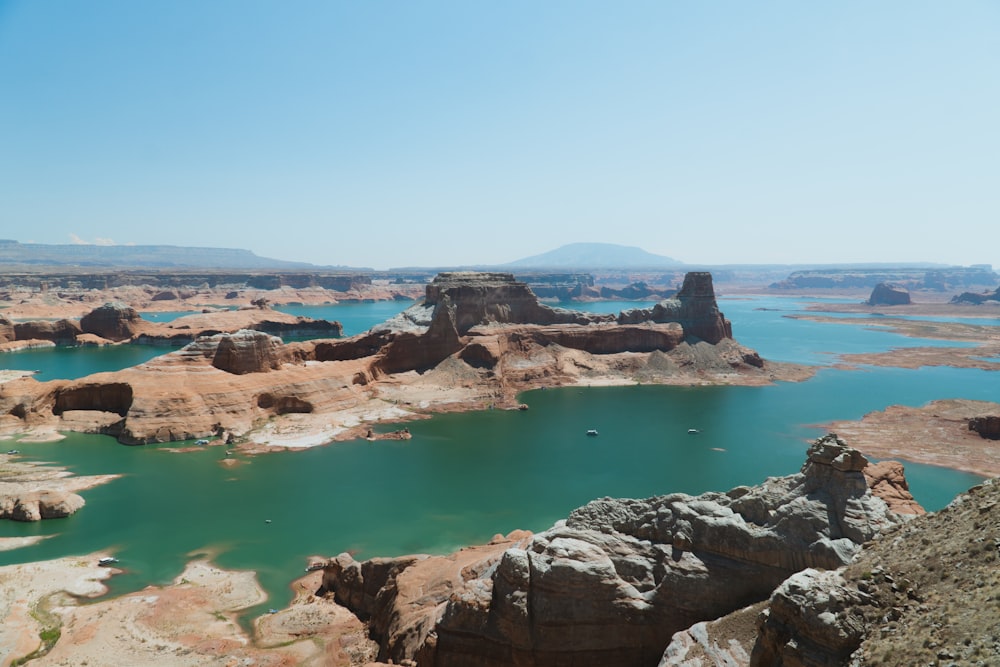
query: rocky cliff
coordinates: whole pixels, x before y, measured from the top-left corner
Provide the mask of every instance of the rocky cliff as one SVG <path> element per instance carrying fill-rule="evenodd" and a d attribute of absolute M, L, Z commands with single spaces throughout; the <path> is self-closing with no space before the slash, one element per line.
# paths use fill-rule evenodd
<path fill-rule="evenodd" d="M 868 487 L 862 471 L 867 460 L 832 435 L 814 442 L 800 474 L 767 480 L 759 486 L 697 496 L 674 494 L 641 500 L 600 499 L 574 511 L 568 519 L 535 536 L 509 536 L 505 549 L 485 549 L 477 559 L 467 553 L 449 558 L 407 557 L 358 563 L 345 554 L 331 561 L 325 571 L 324 587 L 371 624 L 373 637 L 381 643 L 380 659 L 402 664 L 411 659 L 424 666 L 656 665 L 674 633 L 767 598 L 787 577 L 806 568 L 835 568 L 847 564 L 861 549 L 861 545 L 900 521 Z"/>
<path fill-rule="evenodd" d="M 997 566 L 1000 535 L 1000 487 L 994 479 L 970 490 L 942 511 L 914 519 L 871 545 L 848 567 L 830 571 L 806 570 L 789 578 L 775 591 L 760 618 L 760 633 L 752 652 L 750 664 L 759 667 L 841 665 L 992 665 L 1000 653 L 1000 611 L 996 602 L 1000 584 L 1000 570 Z"/>
<path fill-rule="evenodd" d="M 143 320 L 136 310 L 120 302 L 109 302 L 85 315 L 80 319 L 80 327 L 83 332 L 93 334 L 112 341 L 119 341 L 131 339 L 138 331 Z"/>

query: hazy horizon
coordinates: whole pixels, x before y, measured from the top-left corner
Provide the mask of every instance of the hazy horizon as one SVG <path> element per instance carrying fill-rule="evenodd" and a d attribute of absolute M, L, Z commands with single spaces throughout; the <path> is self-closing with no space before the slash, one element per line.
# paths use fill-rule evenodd
<path fill-rule="evenodd" d="M 559 2 L 380 4 L 305 1 L 291 5 L 227 0 L 203 3 L 101 1 L 77 3 L 0 2 L 0 236 L 27 242 L 202 246 L 251 249 L 258 256 L 317 264 L 374 267 L 500 265 L 579 241 L 634 246 L 693 265 L 907 263 L 1000 264 L 1000 200 L 995 193 L 999 151 L 1000 51 L 994 47 L 1000 5 L 983 0 L 956 4 L 928 2 L 761 3 Z"/>

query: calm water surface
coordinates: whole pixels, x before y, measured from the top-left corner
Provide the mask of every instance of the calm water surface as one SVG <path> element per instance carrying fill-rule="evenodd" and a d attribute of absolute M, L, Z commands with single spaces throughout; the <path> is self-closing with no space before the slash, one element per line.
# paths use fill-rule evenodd
<path fill-rule="evenodd" d="M 915 370 L 871 368 L 853 371 L 824 368 L 811 381 L 762 387 L 682 387 L 574 388 L 528 392 L 522 398 L 532 409 L 443 415 L 410 424 L 412 441 L 353 442 L 244 459 L 233 469 L 219 464 L 225 452 L 216 447 L 185 454 L 171 453 L 166 446 L 124 447 L 105 437 L 73 434 L 59 443 L 19 443 L 23 458 L 56 462 L 82 474 L 121 472 L 123 478 L 84 493 L 88 505 L 71 518 L 27 524 L 0 522 L 0 535 L 54 535 L 38 545 L 0 554 L 0 563 L 24 562 L 111 548 L 129 572 L 112 580 L 113 591 L 122 592 L 173 579 L 193 553 L 210 554 L 221 567 L 255 569 L 272 598 L 264 607 L 287 603 L 289 581 L 300 573 L 308 555 L 332 555 L 349 549 L 362 557 L 419 552 L 442 552 L 518 528 L 543 530 L 576 507 L 598 496 L 644 496 L 678 491 L 693 493 L 758 483 L 768 476 L 790 474 L 801 466 L 807 441 L 823 433 L 809 425 L 840 419 L 855 419 L 893 404 L 919 405 L 939 397 L 996 400 L 1000 382 L 987 371 L 934 368 Z M 928 343 L 880 331 L 782 318 L 798 306 L 789 299 L 721 302 L 739 340 L 773 359 L 828 364 L 831 353 Z M 915 497 L 929 509 L 938 509 L 979 479 L 969 474 L 910 464 L 906 471 Z M 366 328 L 361 311 L 368 305 L 393 310 L 384 304 L 358 304 L 358 326 Z M 587 429 L 598 429 L 599 437 L 586 437 Z M 617 304 L 598 304 L 614 312 Z M 781 306 L 781 311 L 755 309 Z"/>

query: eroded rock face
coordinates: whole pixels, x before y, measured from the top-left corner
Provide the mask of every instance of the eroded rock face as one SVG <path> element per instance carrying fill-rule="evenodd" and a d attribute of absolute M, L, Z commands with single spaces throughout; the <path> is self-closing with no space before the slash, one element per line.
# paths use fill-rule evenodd
<path fill-rule="evenodd" d="M 871 294 L 867 302 L 870 305 L 884 305 L 888 306 L 903 305 L 907 305 L 911 303 L 910 293 L 904 286 L 896 284 L 883 282 L 876 285 Z"/>
<path fill-rule="evenodd" d="M 109 340 L 118 341 L 131 339 L 137 332 L 139 326 L 143 320 L 135 309 L 120 302 L 109 302 L 85 315 L 80 319 L 80 327 L 83 332 L 93 334 Z"/>
<path fill-rule="evenodd" d="M 0 344 L 10 342 L 16 340 L 16 335 L 14 325 L 10 320 L 0 315 Z"/>
<path fill-rule="evenodd" d="M 231 334 L 220 334 L 212 337 L 204 344 L 216 346 L 211 362 L 215 368 L 238 375 L 268 371 L 280 368 L 282 362 L 281 339 L 265 333 L 251 330 L 241 330 Z"/>
<path fill-rule="evenodd" d="M 63 319 L 55 321 L 44 321 L 40 320 L 14 323 L 15 340 L 45 340 L 60 344 L 74 344 L 78 335 L 82 333 L 80 325 L 72 320 Z"/>
<path fill-rule="evenodd" d="M 885 460 L 877 463 L 873 463 L 864 468 L 863 472 L 873 493 L 884 500 L 893 512 L 903 515 L 918 515 L 926 513 L 924 509 L 914 498 L 909 490 L 907 481 L 904 475 L 903 463 L 890 460 Z"/>
<path fill-rule="evenodd" d="M 74 493 L 55 491 L 37 491 L 25 493 L 15 497 L 9 496 L 0 496 L 0 519 L 9 519 L 17 521 L 29 522 L 52 518 L 60 518 L 68 516 L 74 513 L 84 506 L 84 501 L 82 497 Z"/>
<path fill-rule="evenodd" d="M 899 521 L 882 500 L 872 495 L 862 474 L 865 458 L 831 434 L 813 444 L 800 474 L 767 480 L 761 485 L 694 497 L 679 493 L 642 500 L 600 499 L 576 510 L 565 521 L 519 545 L 507 548 L 497 560 L 466 567 L 463 585 L 453 590 L 446 602 L 433 601 L 434 624 L 427 622 L 428 607 L 417 603 L 379 605 L 379 601 L 397 601 L 403 576 L 387 577 L 377 593 L 365 593 L 375 606 L 362 609 L 367 615 L 385 616 L 382 659 L 417 659 L 420 665 L 450 666 L 551 665 L 656 665 L 673 633 L 767 598 L 786 577 L 805 568 L 835 568 L 850 562 L 863 543 Z M 332 573 L 328 585 L 342 600 L 358 599 L 357 582 Z M 421 630 L 394 636 L 390 628 L 415 628 L 407 619 L 413 614 L 422 614 Z M 413 561 L 404 573 L 416 577 L 425 561 Z"/>
<path fill-rule="evenodd" d="M 960 496 L 940 512 L 917 517 L 875 540 L 849 566 L 833 571 L 806 570 L 787 579 L 770 598 L 769 607 L 760 617 L 759 634 L 749 664 L 755 667 L 800 667 L 884 664 L 890 665 L 987 664 L 999 653 L 996 629 L 1000 626 L 1000 611 L 995 601 L 1000 582 L 997 547 L 1000 542 L 1000 487 L 995 480 L 989 480 Z"/>
<path fill-rule="evenodd" d="M 445 302 L 454 310 L 455 329 L 464 336 L 473 326 L 495 324 L 584 324 L 613 321 L 610 315 L 589 314 L 549 307 L 539 303 L 536 296 L 525 283 L 516 280 L 511 273 L 457 272 L 439 273 L 427 287 L 423 308 L 434 308 L 433 321 L 437 316 L 437 306 Z"/>
<path fill-rule="evenodd" d="M 1000 440 L 1000 416 L 984 416 L 982 417 L 974 417 L 969 420 L 969 430 L 977 433 L 983 438 L 995 440 Z"/>
<path fill-rule="evenodd" d="M 731 324 L 718 309 L 711 274 L 707 272 L 690 272 L 686 275 L 681 289 L 674 298 L 661 301 L 649 309 L 636 309 L 621 313 L 618 319 L 619 323 L 624 324 L 648 321 L 659 323 L 675 322 L 681 325 L 686 336 L 694 336 L 712 344 L 718 343 L 725 338 L 732 338 Z"/>

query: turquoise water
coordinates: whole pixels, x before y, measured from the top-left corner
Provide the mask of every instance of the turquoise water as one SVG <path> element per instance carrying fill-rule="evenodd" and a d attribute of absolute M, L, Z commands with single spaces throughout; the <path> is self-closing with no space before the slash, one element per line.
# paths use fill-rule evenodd
<path fill-rule="evenodd" d="M 255 569 L 272 598 L 264 607 L 284 604 L 289 598 L 288 582 L 300 574 L 308 556 L 353 551 L 360 557 L 418 552 L 443 552 L 518 528 L 542 530 L 591 499 L 604 496 L 640 497 L 677 491 L 693 493 L 758 483 L 768 476 L 790 474 L 802 465 L 807 441 L 823 433 L 810 424 L 855 418 L 893 404 L 919 405 L 938 398 L 997 399 L 997 376 L 986 371 L 944 368 L 906 369 L 868 368 L 852 371 L 823 368 L 811 381 L 760 387 L 678 387 L 572 388 L 535 391 L 521 396 L 531 410 L 448 414 L 410 424 L 411 441 L 360 441 L 244 459 L 235 469 L 219 464 L 224 452 L 217 446 L 179 455 L 165 446 L 124 447 L 105 437 L 74 434 L 59 443 L 18 443 L 23 458 L 58 462 L 81 474 L 122 473 L 125 477 L 84 493 L 88 505 L 71 518 L 28 524 L 0 522 L 0 535 L 55 535 L 35 546 L 0 554 L 0 563 L 22 562 L 105 549 L 114 549 L 128 572 L 111 580 L 114 592 L 122 592 L 173 579 L 193 553 L 209 553 L 221 567 Z M 742 343 L 758 348 L 769 345 L 787 360 L 828 357 L 827 353 L 867 346 L 890 347 L 913 339 L 848 326 L 789 320 L 779 312 L 754 310 L 771 301 L 733 301 L 721 304 Z M 907 474 L 914 496 L 929 509 L 938 509 L 978 480 L 977 476 L 908 463 Z M 587 429 L 598 429 L 599 437 L 587 437 Z"/>
<path fill-rule="evenodd" d="M 338 321 L 343 325 L 343 336 L 352 336 L 366 331 L 372 327 L 383 322 L 412 305 L 413 301 L 382 301 L 369 303 L 343 303 L 331 305 L 277 305 L 275 309 L 292 315 L 332 321 Z"/>
<path fill-rule="evenodd" d="M 199 311 L 147 311 L 139 313 L 142 318 L 148 321 L 161 323 L 166 322 L 170 322 L 184 316 L 200 313 L 202 311 L 198 310 Z"/>
<path fill-rule="evenodd" d="M 141 364 L 175 348 L 145 345 L 126 344 L 122 345 L 65 347 L 67 346 L 28 349 L 14 352 L 0 353 L 0 370 L 30 370 L 39 371 L 33 376 L 40 381 L 59 379 L 74 379 L 100 372 L 120 370 Z"/>

